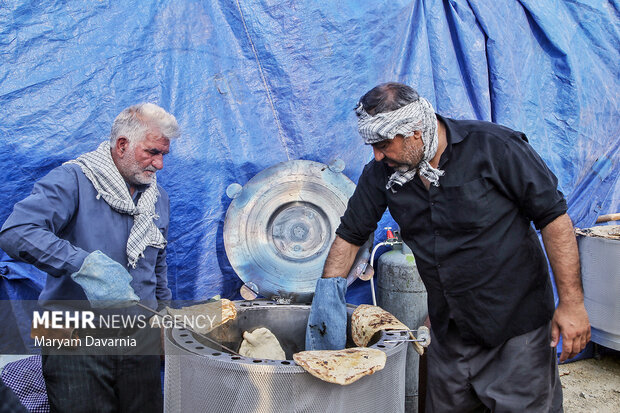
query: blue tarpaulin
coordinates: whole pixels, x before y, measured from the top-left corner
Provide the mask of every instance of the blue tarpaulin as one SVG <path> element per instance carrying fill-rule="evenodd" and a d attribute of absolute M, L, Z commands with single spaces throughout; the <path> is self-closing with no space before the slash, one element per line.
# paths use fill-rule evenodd
<path fill-rule="evenodd" d="M 569 212 L 578 227 L 593 226 L 597 215 L 620 211 L 620 188 L 618 184 L 620 59 L 619 2 L 612 0 L 561 0 L 339 1 L 294 0 L 130 1 L 1 1 L 0 6 L 0 106 L 2 112 L 0 126 L 0 223 L 10 214 L 13 204 L 28 195 L 35 181 L 63 162 L 91 150 L 107 137 L 113 118 L 125 107 L 145 100 L 157 103 L 175 115 L 182 128 L 182 137 L 174 142 L 158 179 L 170 195 L 172 209 L 168 248 L 169 282 L 176 299 L 200 299 L 217 295 L 235 298 L 241 283 L 226 258 L 222 236 L 223 221 L 230 201 L 224 191 L 233 182 L 244 184 L 260 171 L 282 161 L 304 159 L 327 163 L 339 157 L 347 163 L 344 173 L 355 182 L 372 153 L 357 134 L 353 109 L 360 96 L 378 83 L 397 80 L 413 86 L 444 116 L 494 121 L 524 132 L 557 176 L 569 205 Z M 10 290 L 16 299 L 24 292 L 19 288 Z"/>

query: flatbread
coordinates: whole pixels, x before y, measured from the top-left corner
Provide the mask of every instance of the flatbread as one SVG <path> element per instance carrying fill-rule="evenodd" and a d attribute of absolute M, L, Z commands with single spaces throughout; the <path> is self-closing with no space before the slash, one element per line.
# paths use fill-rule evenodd
<path fill-rule="evenodd" d="M 409 328 L 390 313 L 377 306 L 362 304 L 357 307 L 354 311 L 351 318 L 351 328 L 352 338 L 355 344 L 360 347 L 366 347 L 368 343 L 375 333 L 381 330 L 409 330 Z"/>
<path fill-rule="evenodd" d="M 241 344 L 239 352 L 242 356 L 260 359 L 282 360 L 286 359 L 285 353 L 275 335 L 268 329 L 264 327 L 260 327 L 251 332 L 245 331 L 243 334 L 244 339 Z"/>
<path fill-rule="evenodd" d="M 577 235 L 596 237 L 611 239 L 620 239 L 620 225 L 605 225 L 603 226 L 598 226 L 584 229 L 574 228 Z"/>
<path fill-rule="evenodd" d="M 234 303 L 227 299 L 219 300 L 177 309 L 166 307 L 168 314 L 181 318 L 186 317 L 191 320 L 196 320 L 200 321 L 188 326 L 197 333 L 206 334 L 221 325 L 236 318 L 237 312 Z M 200 318 L 197 316 L 203 316 Z"/>
<path fill-rule="evenodd" d="M 315 377 L 327 382 L 343 385 L 348 385 L 358 380 L 362 377 L 383 369 L 387 360 L 387 356 L 383 351 L 376 349 L 355 347 L 342 350 L 327 350 L 305 351 L 293 354 L 294 361 L 306 371 Z"/>

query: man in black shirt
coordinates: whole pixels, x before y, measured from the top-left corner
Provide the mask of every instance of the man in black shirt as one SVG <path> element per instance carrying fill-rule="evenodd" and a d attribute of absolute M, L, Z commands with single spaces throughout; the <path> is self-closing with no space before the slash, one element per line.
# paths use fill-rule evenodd
<path fill-rule="evenodd" d="M 358 130 L 367 144 L 373 145 L 375 159 L 366 165 L 338 229 L 324 268 L 321 290 L 326 290 L 331 278 L 346 277 L 358 249 L 375 229 L 386 207 L 400 227 L 403 240 L 413 251 L 420 274 L 427 290 L 433 341 L 428 353 L 427 411 L 435 412 L 467 411 L 487 408 L 493 411 L 562 411 L 562 399 L 554 349 L 561 335 L 563 339 L 562 361 L 577 354 L 590 339 L 590 326 L 583 302 L 577 245 L 563 195 L 557 189 L 557 179 L 527 142 L 525 135 L 502 126 L 482 121 L 459 121 L 436 115 L 431 105 L 407 85 L 388 83 L 376 87 L 363 96 L 357 107 Z M 532 223 L 540 230 L 557 285 L 559 304 L 555 309 L 546 259 Z M 317 288 L 317 304 L 312 307 L 311 321 L 319 318 L 321 299 Z M 338 314 L 342 311 L 341 302 L 336 304 Z M 308 335 L 314 335 L 309 324 Z"/>

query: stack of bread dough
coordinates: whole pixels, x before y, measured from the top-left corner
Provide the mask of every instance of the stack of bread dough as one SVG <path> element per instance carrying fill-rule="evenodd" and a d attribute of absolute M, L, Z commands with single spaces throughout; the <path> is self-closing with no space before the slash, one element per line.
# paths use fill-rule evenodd
<path fill-rule="evenodd" d="M 241 344 L 239 352 L 242 356 L 260 359 L 285 360 L 286 358 L 285 353 L 275 335 L 268 328 L 260 327 L 251 332 L 245 331 L 243 334 L 244 339 Z"/>

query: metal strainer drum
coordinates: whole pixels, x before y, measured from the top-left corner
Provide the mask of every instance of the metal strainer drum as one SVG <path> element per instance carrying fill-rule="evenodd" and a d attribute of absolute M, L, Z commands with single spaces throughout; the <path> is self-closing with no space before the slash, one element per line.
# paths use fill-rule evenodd
<path fill-rule="evenodd" d="M 181 329 L 167 330 L 165 336 L 166 368 L 164 403 L 166 412 L 267 412 L 369 412 L 380 411 L 397 412 L 404 411 L 406 342 L 390 343 L 384 342 L 400 333 L 381 333 L 371 345 L 386 352 L 387 360 L 384 369 L 346 386 L 324 382 L 306 372 L 292 360 L 292 354 L 304 350 L 306 325 L 309 316 L 311 299 L 337 226 L 355 186 L 342 172 L 344 163 L 337 161 L 329 165 L 308 161 L 290 161 L 273 166 L 259 173 L 244 186 L 232 183 L 226 191 L 232 199 L 224 223 L 224 241 L 227 255 L 233 268 L 245 284 L 241 291 L 244 298 L 254 298 L 259 294 L 274 301 L 259 300 L 235 302 L 237 317 L 209 333 L 210 338 L 237 352 L 245 332 L 266 326 L 277 337 L 286 354 L 286 360 L 253 359 L 230 354 L 187 330 Z M 361 274 L 370 255 L 370 241 L 360 251 L 348 278 L 349 282 Z M 348 309 L 350 319 L 354 306 Z"/>
<path fill-rule="evenodd" d="M 227 412 L 309 412 L 404 412 L 406 342 L 390 343 L 384 342 L 406 333 L 381 332 L 374 338 L 369 347 L 383 350 L 388 357 L 384 369 L 346 386 L 324 382 L 306 372 L 291 359 L 293 353 L 303 350 L 306 325 L 310 309 L 309 305 L 279 305 L 269 301 L 257 300 L 236 302 L 237 318 L 211 332 L 210 337 L 235 350 L 239 348 L 243 332 L 266 326 L 277 336 L 285 352 L 287 360 L 267 360 L 235 356 L 221 351 L 205 340 L 183 329 L 167 330 L 165 338 L 166 361 L 165 398 L 165 412 L 206 412 L 210 413 Z M 349 320 L 354 309 L 351 305 L 348 309 Z"/>
<path fill-rule="evenodd" d="M 230 185 L 226 193 L 233 199 L 228 209 L 224 224 L 224 242 L 227 256 L 236 273 L 244 282 L 246 288 L 267 298 L 290 302 L 302 302 L 311 300 L 317 279 L 321 274 L 323 265 L 349 198 L 354 193 L 355 184 L 342 173 L 344 165 L 340 160 L 328 165 L 303 159 L 281 163 L 261 171 L 242 187 L 238 184 Z"/>

